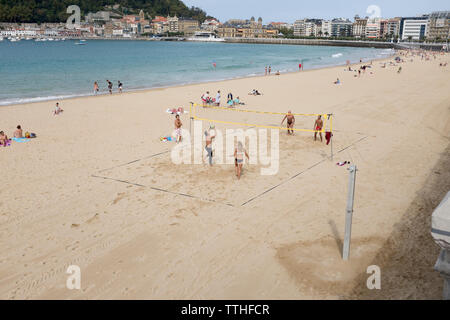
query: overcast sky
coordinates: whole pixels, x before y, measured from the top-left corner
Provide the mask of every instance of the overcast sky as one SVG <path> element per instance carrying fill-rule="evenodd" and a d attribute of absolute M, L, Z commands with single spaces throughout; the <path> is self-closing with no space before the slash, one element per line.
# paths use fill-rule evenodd
<path fill-rule="evenodd" d="M 204 10 L 209 14 L 219 19 L 224 22 L 231 18 L 246 19 L 262 17 L 264 23 L 275 21 L 293 22 L 298 19 L 307 18 L 321 18 L 328 19 L 338 17 L 353 18 L 356 13 L 362 16 L 371 16 L 365 12 L 370 5 L 377 5 L 381 10 L 381 16 L 387 18 L 399 16 L 414 16 L 429 13 L 433 11 L 450 10 L 450 0 L 340 0 L 315 0 L 311 1 L 297 0 L 185 0 L 182 1 L 188 6 L 197 6 Z"/>

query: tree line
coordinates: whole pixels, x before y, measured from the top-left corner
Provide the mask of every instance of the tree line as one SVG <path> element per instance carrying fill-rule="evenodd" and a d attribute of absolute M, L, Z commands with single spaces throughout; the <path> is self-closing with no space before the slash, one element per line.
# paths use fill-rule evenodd
<path fill-rule="evenodd" d="M 103 10 L 108 6 L 121 5 L 115 12 L 126 14 L 137 14 L 141 9 L 149 16 L 153 17 L 157 15 L 165 16 L 170 15 L 193 18 L 202 22 L 208 18 L 212 18 L 199 8 L 195 7 L 188 8 L 181 0 L 0 0 L 0 22 L 29 23 L 40 23 L 65 22 L 69 16 L 66 12 L 68 6 L 73 5 L 78 5 L 81 10 L 82 17 L 89 12 L 95 12 Z"/>

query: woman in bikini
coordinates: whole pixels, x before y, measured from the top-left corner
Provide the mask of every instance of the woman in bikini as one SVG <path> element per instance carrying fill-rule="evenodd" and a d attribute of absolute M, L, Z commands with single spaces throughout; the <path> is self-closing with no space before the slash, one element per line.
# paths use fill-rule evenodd
<path fill-rule="evenodd" d="M 246 156 L 249 161 L 249 156 L 245 148 L 243 147 L 242 142 L 239 141 L 237 147 L 236 147 L 234 152 L 235 162 L 235 168 L 236 176 L 240 179 L 242 171 L 243 163 L 244 159 L 244 155 Z"/>

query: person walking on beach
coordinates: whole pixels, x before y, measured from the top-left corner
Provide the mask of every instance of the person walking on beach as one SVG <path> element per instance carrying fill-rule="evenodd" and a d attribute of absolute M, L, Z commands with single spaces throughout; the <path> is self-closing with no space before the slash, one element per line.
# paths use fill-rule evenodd
<path fill-rule="evenodd" d="M 215 135 L 211 135 L 211 128 L 212 130 L 211 126 L 210 129 L 204 132 L 206 140 L 206 144 L 205 149 L 207 153 L 207 156 L 209 161 L 209 165 L 212 166 L 212 159 L 213 155 L 212 146 L 212 142 L 215 137 Z"/>
<path fill-rule="evenodd" d="M 315 132 L 314 137 L 314 141 L 318 140 L 317 139 L 317 133 L 319 133 L 321 142 L 323 141 L 322 137 L 322 133 L 321 133 L 323 126 L 323 121 L 321 117 L 321 115 L 319 115 L 315 122 L 314 128 Z"/>
<path fill-rule="evenodd" d="M 182 141 L 182 137 L 181 132 L 182 123 L 180 119 L 180 116 L 177 114 L 175 118 L 176 118 L 174 123 L 175 127 L 176 141 L 176 143 L 178 143 Z"/>
<path fill-rule="evenodd" d="M 293 130 L 295 122 L 295 118 L 291 111 L 290 109 L 283 119 L 281 123 L 281 127 L 286 119 L 287 121 L 287 134 L 290 135 L 294 135 L 294 130 Z"/>
<path fill-rule="evenodd" d="M 239 141 L 237 147 L 236 147 L 234 152 L 235 162 L 235 170 L 236 176 L 240 179 L 242 171 L 243 163 L 244 159 L 244 155 L 246 156 L 249 161 L 249 156 L 245 148 L 243 147 L 242 142 Z"/>
<path fill-rule="evenodd" d="M 119 79 L 118 83 L 118 87 L 119 93 L 122 93 L 122 89 L 123 85 L 120 81 Z"/>
<path fill-rule="evenodd" d="M 108 80 L 106 80 L 108 84 L 108 89 L 110 94 L 112 94 L 113 85 L 112 82 L 111 82 Z"/>
<path fill-rule="evenodd" d="M 271 66 L 269 66 L 268 71 L 269 76 L 271 73 Z"/>
<path fill-rule="evenodd" d="M 94 95 L 96 95 L 99 91 L 99 87 L 97 81 L 95 81 L 94 84 Z"/>
<path fill-rule="evenodd" d="M 221 94 L 220 89 L 217 93 L 215 102 L 216 106 L 220 106 Z"/>
<path fill-rule="evenodd" d="M 266 65 L 265 67 L 265 75 L 266 77 L 268 73 L 268 69 Z"/>

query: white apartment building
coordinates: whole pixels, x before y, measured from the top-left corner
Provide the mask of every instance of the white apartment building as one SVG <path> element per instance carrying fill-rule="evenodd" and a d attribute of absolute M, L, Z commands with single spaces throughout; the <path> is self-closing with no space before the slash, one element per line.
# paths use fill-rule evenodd
<path fill-rule="evenodd" d="M 421 17 L 402 18 L 400 24 L 401 40 L 407 40 L 411 37 L 412 40 L 421 40 L 426 36 L 427 32 L 428 24 L 429 20 L 427 16 L 423 16 Z"/>
<path fill-rule="evenodd" d="M 332 22 L 330 21 L 322 20 L 322 24 L 321 29 L 322 33 L 322 37 L 327 37 L 331 36 L 332 30 Z"/>

